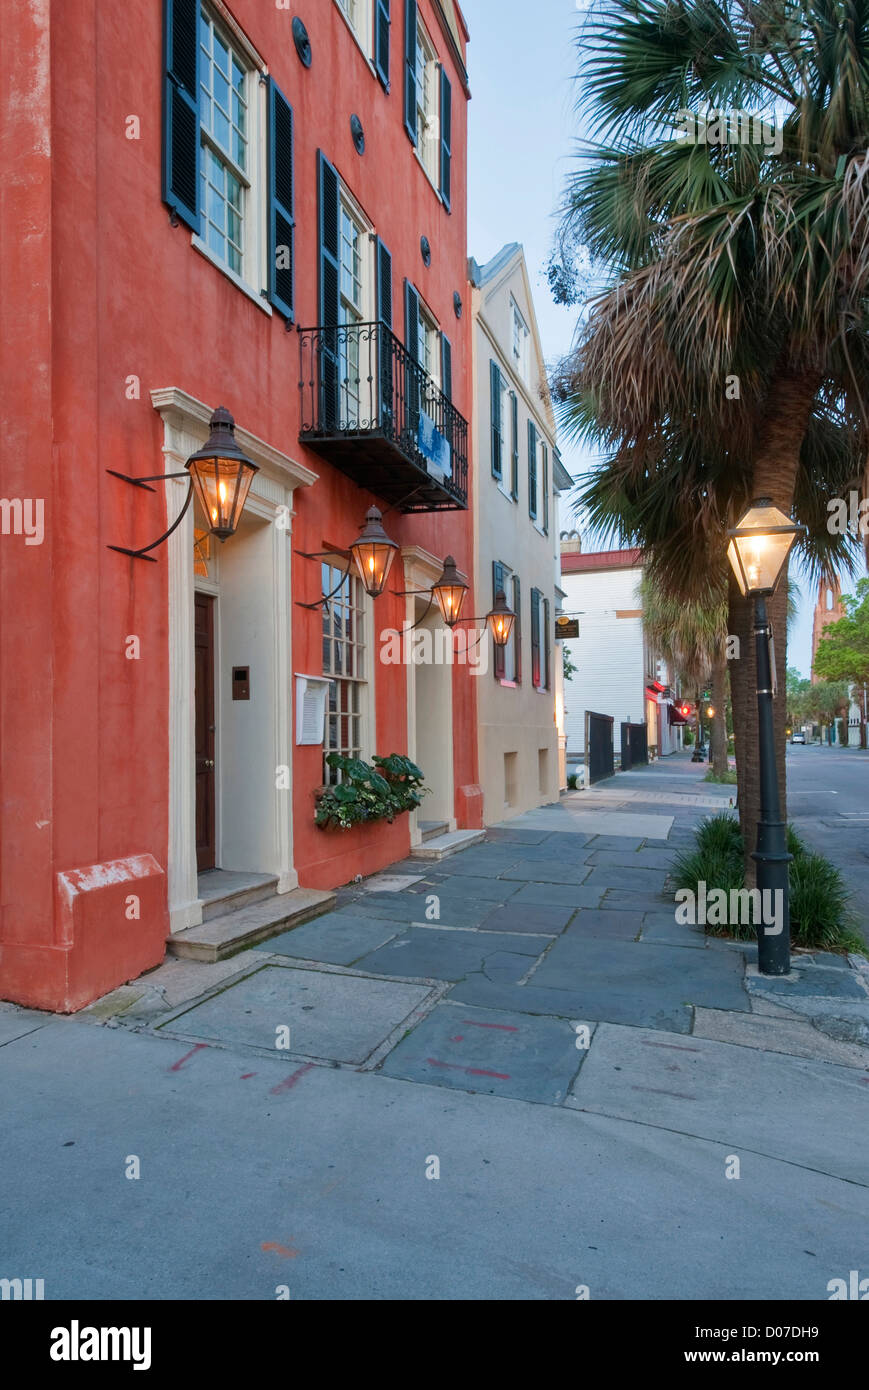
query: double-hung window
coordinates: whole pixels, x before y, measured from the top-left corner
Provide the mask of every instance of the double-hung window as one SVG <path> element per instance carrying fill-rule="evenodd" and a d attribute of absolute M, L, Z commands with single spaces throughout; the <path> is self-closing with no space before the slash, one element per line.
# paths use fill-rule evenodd
<path fill-rule="evenodd" d="M 322 567 L 322 592 L 324 596 L 322 625 L 323 671 L 329 679 L 324 756 L 333 751 L 345 756 L 362 757 L 364 750 L 364 703 L 366 695 L 366 660 L 364 591 L 358 577 L 349 573 L 343 577 L 341 568 L 324 563 Z M 340 780 L 340 774 L 324 761 L 324 785 L 334 784 Z M 326 602 L 325 595 L 333 594 Z"/>
<path fill-rule="evenodd" d="M 294 207 L 293 110 L 271 77 L 264 77 L 262 61 L 245 35 L 231 19 L 199 0 L 163 0 L 164 20 L 163 141 L 163 198 L 172 211 L 172 218 L 189 226 L 195 247 L 268 312 L 266 300 L 290 322 L 294 313 Z"/>
<path fill-rule="evenodd" d="M 364 318 L 364 272 L 366 259 L 367 233 L 343 198 L 340 203 L 340 263 L 339 318 L 342 329 L 339 344 L 339 377 L 341 393 L 340 414 L 347 427 L 359 426 L 361 412 L 360 337 L 357 326 Z"/>
<path fill-rule="evenodd" d="M 417 146 L 423 165 L 433 182 L 437 182 L 439 142 L 437 85 L 438 66 L 435 53 L 422 23 L 418 21 L 416 39 L 416 96 Z"/>
<path fill-rule="evenodd" d="M 528 373 L 528 353 L 529 331 L 521 311 L 511 297 L 511 346 L 514 370 L 521 381 L 527 383 Z"/>
<path fill-rule="evenodd" d="M 199 104 L 201 153 L 200 160 L 200 185 L 202 217 L 202 237 L 216 257 L 241 278 L 244 270 L 246 223 L 250 221 L 249 201 L 251 188 L 249 173 L 249 74 L 245 64 L 218 27 L 207 9 L 200 9 L 200 81 Z"/>

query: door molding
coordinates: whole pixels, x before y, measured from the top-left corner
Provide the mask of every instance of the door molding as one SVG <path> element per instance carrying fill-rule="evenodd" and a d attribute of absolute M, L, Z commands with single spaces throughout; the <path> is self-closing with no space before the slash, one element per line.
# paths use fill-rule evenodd
<path fill-rule="evenodd" d="M 179 932 L 202 921 L 196 866 L 195 803 L 194 606 L 193 508 L 166 542 L 168 571 L 169 721 L 169 836 L 167 862 L 170 932 Z M 293 491 L 299 486 L 312 486 L 318 475 L 239 425 L 235 433 L 241 447 L 259 467 L 245 506 L 249 513 L 276 524 L 272 527 L 273 586 L 272 603 L 275 645 L 275 762 L 292 766 L 291 539 Z M 151 402 L 163 421 L 163 456 L 165 472 L 182 471 L 190 454 L 201 448 L 208 437 L 212 407 L 174 386 L 151 391 Z M 293 865 L 292 792 L 275 790 L 274 823 L 276 827 L 275 862 L 279 893 L 297 887 L 298 877 Z M 183 479 L 166 479 L 167 526 L 176 519 L 187 497 L 188 483 Z M 218 769 L 217 814 L 219 834 L 221 789 Z"/>

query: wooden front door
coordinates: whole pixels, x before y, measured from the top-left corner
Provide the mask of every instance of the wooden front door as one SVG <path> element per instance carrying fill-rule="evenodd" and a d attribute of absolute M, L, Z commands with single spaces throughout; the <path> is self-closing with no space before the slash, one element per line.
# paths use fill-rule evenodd
<path fill-rule="evenodd" d="M 214 664 L 214 599 L 210 596 L 196 592 L 195 597 L 195 747 L 196 769 L 196 835 L 197 871 L 215 868 L 216 862 L 215 799 L 215 745 Z"/>

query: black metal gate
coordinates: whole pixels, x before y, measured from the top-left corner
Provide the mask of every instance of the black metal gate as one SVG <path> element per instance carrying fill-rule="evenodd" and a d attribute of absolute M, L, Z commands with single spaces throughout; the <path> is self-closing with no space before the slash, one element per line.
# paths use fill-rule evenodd
<path fill-rule="evenodd" d="M 648 763 L 648 737 L 646 725 L 621 722 L 621 771 L 628 771 L 634 766 Z"/>
<path fill-rule="evenodd" d="M 585 732 L 586 761 L 589 785 L 614 774 L 614 717 L 586 711 L 585 718 L 586 727 Z"/>

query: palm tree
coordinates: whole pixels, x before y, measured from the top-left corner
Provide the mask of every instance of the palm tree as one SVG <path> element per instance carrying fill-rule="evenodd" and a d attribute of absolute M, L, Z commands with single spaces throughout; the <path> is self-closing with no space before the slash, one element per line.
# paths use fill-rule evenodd
<path fill-rule="evenodd" d="M 698 692 L 710 677 L 714 712 L 711 742 L 712 770 L 721 777 L 728 769 L 726 722 L 727 668 L 726 648 L 727 626 L 727 594 L 722 584 L 717 603 L 679 600 L 671 595 L 657 571 L 653 559 L 645 568 L 640 587 L 644 629 L 656 648 L 661 651 L 674 671 Z"/>
<path fill-rule="evenodd" d="M 866 385 L 869 375 L 869 5 L 856 0 L 600 0 L 583 36 L 582 104 L 593 120 L 594 147 L 569 186 L 565 221 L 608 273 L 610 286 L 593 300 L 557 382 L 563 398 L 572 399 L 626 475 L 638 484 L 677 438 L 693 440 L 700 453 L 713 452 L 717 481 L 717 545 L 752 497 L 765 495 L 790 514 L 807 479 L 821 469 L 819 503 L 826 508 L 826 450 L 815 447 L 819 435 L 844 429 L 857 455 L 851 484 L 859 488 L 869 444 Z M 775 113 L 781 130 L 781 152 L 756 144 L 686 144 L 667 138 L 686 110 L 711 114 L 711 109 Z M 739 638 L 742 658 L 732 673 L 735 726 L 748 747 L 757 747 L 751 610 L 730 582 L 730 632 Z M 740 758 L 740 802 L 753 842 L 759 799 L 756 757 Z M 786 682 L 786 592 L 783 585 L 770 605 L 781 686 Z M 780 788 L 784 799 L 784 701 L 776 701 Z"/>
<path fill-rule="evenodd" d="M 690 435 L 680 439 L 671 428 L 655 459 L 648 455 L 646 469 L 637 469 L 632 450 L 619 450 L 604 459 L 585 482 L 577 502 L 592 533 L 606 543 L 641 547 L 660 588 L 677 602 L 714 610 L 728 592 L 728 576 L 722 536 L 734 475 L 724 448 L 716 451 Z M 856 443 L 834 412 L 818 410 L 813 416 L 801 453 L 795 493 L 794 515 L 807 529 L 799 548 L 806 572 L 816 578 L 833 568 L 848 569 L 858 546 L 856 539 L 827 531 L 826 495 L 841 495 L 857 464 Z M 750 629 L 740 634 L 739 657 L 729 664 L 739 793 L 738 801 L 746 851 L 746 879 L 752 884 L 755 866 L 749 854 L 754 843 L 757 808 L 750 775 L 757 765 L 757 747 L 753 641 Z M 564 403 L 568 425 L 588 439 L 594 436 L 595 423 L 586 398 L 574 397 Z M 784 603 L 786 623 L 795 616 L 795 585 L 787 580 L 777 596 Z M 728 596 L 729 636 L 735 636 L 732 596 Z M 784 691 L 783 650 L 779 649 L 779 682 Z M 782 700 L 781 750 L 787 711 Z M 722 707 L 721 696 L 716 692 L 716 706 Z"/>

